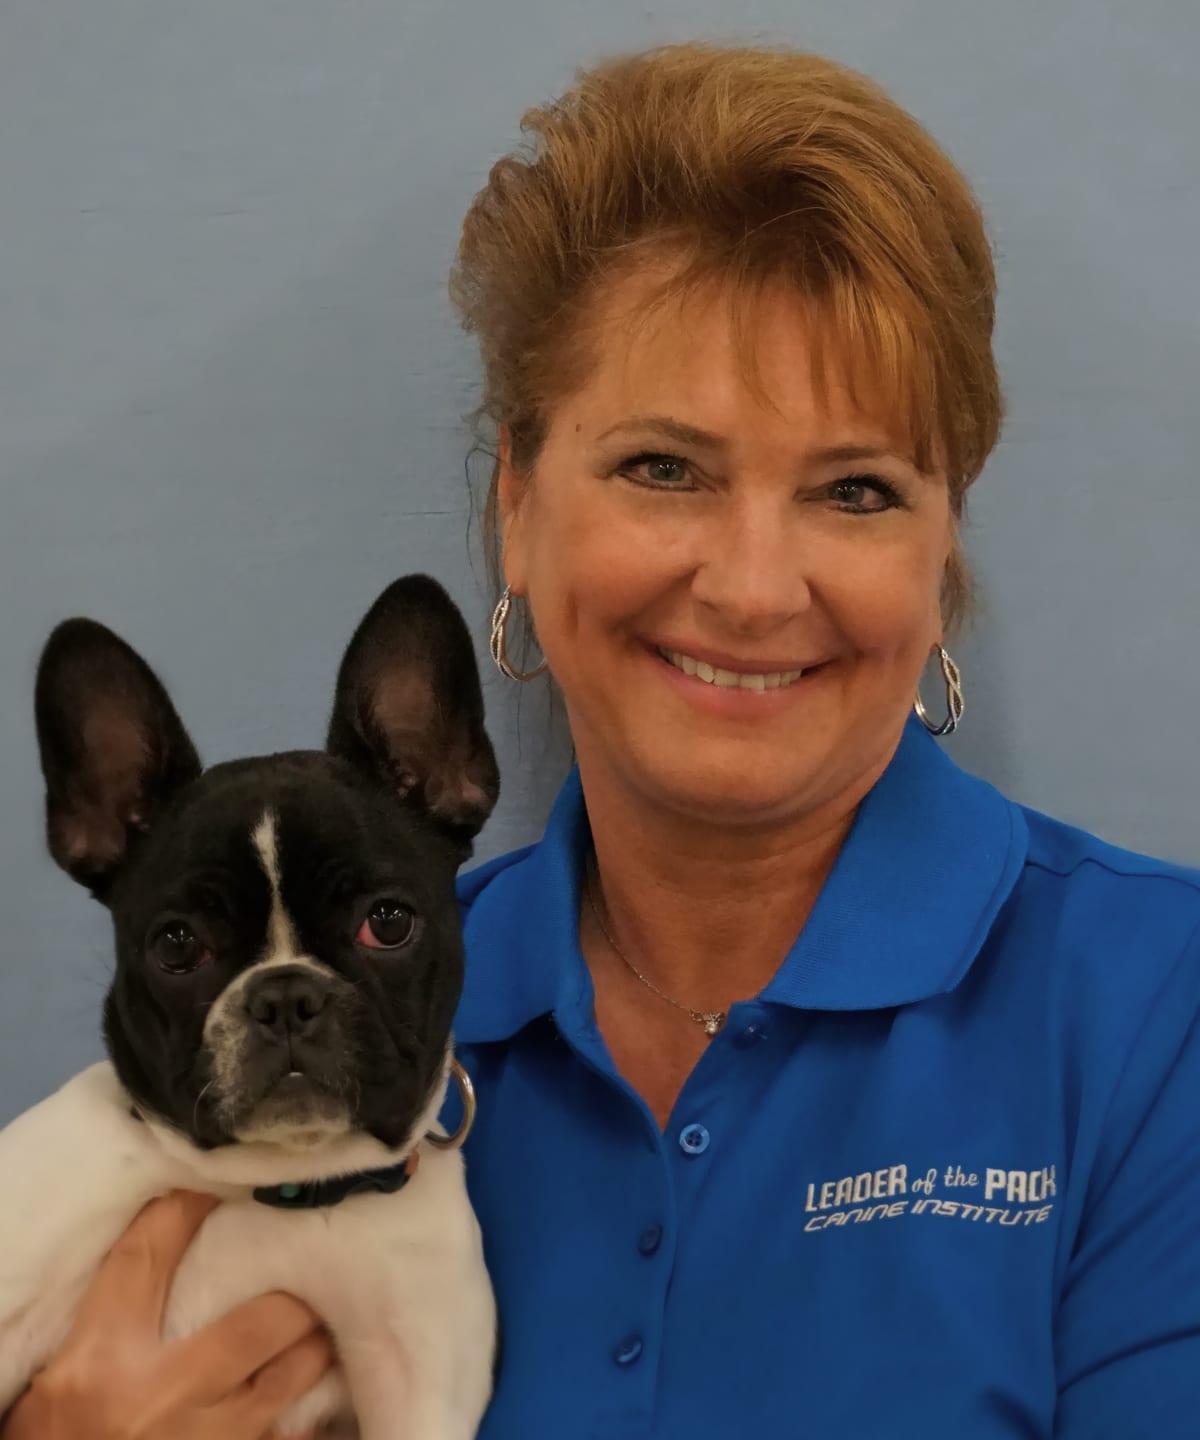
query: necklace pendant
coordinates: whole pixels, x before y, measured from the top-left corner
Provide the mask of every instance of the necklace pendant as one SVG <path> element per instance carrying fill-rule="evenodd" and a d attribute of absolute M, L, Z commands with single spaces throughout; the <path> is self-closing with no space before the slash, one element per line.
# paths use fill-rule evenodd
<path fill-rule="evenodd" d="M 706 1035 L 712 1037 L 716 1035 L 722 1027 L 726 1019 L 726 1012 L 699 1012 L 696 1016 L 697 1021 L 703 1025 Z"/>

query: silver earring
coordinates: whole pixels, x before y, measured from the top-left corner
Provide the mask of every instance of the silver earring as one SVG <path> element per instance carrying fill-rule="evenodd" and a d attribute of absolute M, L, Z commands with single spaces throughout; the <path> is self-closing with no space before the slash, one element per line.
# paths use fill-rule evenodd
<path fill-rule="evenodd" d="M 946 688 L 947 716 L 940 725 L 935 725 L 930 719 L 921 699 L 919 684 L 914 705 L 914 711 L 929 733 L 937 738 L 953 733 L 957 728 L 963 717 L 965 706 L 961 674 L 956 664 L 942 645 L 938 644 L 934 648 L 938 656 Z"/>
<path fill-rule="evenodd" d="M 516 669 L 509 661 L 507 651 L 507 626 L 514 598 L 510 587 L 506 586 L 492 615 L 490 646 L 491 655 L 497 667 L 503 675 L 510 679 L 522 682 L 530 681 L 543 673 L 548 667 L 548 663 L 544 658 L 534 670 L 525 672 Z"/>

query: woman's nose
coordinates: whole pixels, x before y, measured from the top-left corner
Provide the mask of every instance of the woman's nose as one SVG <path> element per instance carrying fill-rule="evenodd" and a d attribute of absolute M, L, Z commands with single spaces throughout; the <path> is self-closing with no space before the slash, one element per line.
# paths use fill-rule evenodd
<path fill-rule="evenodd" d="M 767 635 L 810 606 L 812 598 L 804 554 L 791 525 L 771 506 L 744 506 L 724 516 L 705 534 L 703 555 L 695 572 L 692 589 L 695 600 L 718 615 L 727 626 L 747 635 Z"/>

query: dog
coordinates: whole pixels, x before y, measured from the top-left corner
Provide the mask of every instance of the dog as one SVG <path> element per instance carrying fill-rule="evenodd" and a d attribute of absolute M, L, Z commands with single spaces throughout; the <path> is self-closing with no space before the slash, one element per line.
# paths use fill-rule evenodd
<path fill-rule="evenodd" d="M 106 1252 L 146 1201 L 179 1187 L 221 1196 L 178 1268 L 166 1313 L 164 1339 L 184 1338 L 253 1295 L 290 1291 L 318 1312 L 333 1337 L 339 1364 L 282 1419 L 281 1436 L 320 1424 L 323 1434 L 374 1440 L 470 1440 L 490 1399 L 498 1320 L 459 1152 L 437 1123 L 452 1074 L 467 1083 L 453 1056 L 451 1030 L 465 965 L 453 880 L 499 793 L 471 639 L 459 612 L 437 582 L 417 574 L 394 582 L 364 617 L 342 659 L 325 749 L 239 760 L 204 769 L 165 689 L 145 661 L 113 632 L 90 620 L 64 621 L 49 638 L 38 668 L 35 706 L 51 855 L 112 912 L 117 960 L 102 1023 L 108 1055 L 0 1133 L 0 1416 L 65 1340 L 83 1293 Z"/>

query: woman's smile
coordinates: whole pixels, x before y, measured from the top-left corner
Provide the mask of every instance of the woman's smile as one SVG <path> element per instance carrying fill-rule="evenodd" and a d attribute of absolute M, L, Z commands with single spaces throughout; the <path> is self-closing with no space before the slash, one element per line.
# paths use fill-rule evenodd
<path fill-rule="evenodd" d="M 792 685 L 808 670 L 815 668 L 815 663 L 758 661 L 734 659 L 710 651 L 703 647 L 688 645 L 686 649 L 665 645 L 654 646 L 659 655 L 675 668 L 708 684 L 723 688 L 740 688 L 759 693 Z"/>
<path fill-rule="evenodd" d="M 812 687 L 818 683 L 829 662 L 803 666 L 758 665 L 745 661 L 718 663 L 701 657 L 708 653 L 696 646 L 691 653 L 649 645 L 646 650 L 660 682 L 668 687 L 671 696 L 687 705 L 695 715 L 748 724 L 771 722 L 812 699 Z"/>

